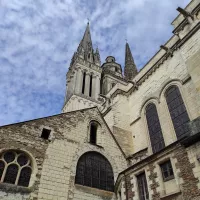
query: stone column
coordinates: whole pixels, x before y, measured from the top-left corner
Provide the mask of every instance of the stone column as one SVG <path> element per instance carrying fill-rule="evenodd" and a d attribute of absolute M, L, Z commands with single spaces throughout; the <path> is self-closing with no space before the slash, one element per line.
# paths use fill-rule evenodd
<path fill-rule="evenodd" d="M 99 96 L 100 92 L 100 78 L 97 74 L 96 79 L 96 88 L 95 86 L 96 90 L 96 94 L 95 99 L 97 100 Z"/>
<path fill-rule="evenodd" d="M 75 93 L 80 94 L 82 88 L 83 74 L 80 67 L 77 69 L 76 79 L 74 80 L 76 80 L 75 83 Z"/>
<path fill-rule="evenodd" d="M 90 86 L 90 73 L 86 72 L 85 83 L 85 87 L 84 94 L 87 96 L 89 96 Z"/>
<path fill-rule="evenodd" d="M 92 98 L 96 99 L 94 98 L 96 98 L 96 93 L 95 95 L 96 89 L 96 77 L 93 73 L 92 78 Z"/>
<path fill-rule="evenodd" d="M 76 84 L 76 78 L 77 72 L 76 69 L 73 73 L 72 80 L 72 92 L 74 93 L 75 92 Z"/>

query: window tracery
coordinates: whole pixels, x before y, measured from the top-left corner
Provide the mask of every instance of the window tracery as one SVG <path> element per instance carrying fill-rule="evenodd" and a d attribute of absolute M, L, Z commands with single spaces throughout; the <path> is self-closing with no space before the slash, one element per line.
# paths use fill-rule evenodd
<path fill-rule="evenodd" d="M 23 152 L 19 151 L 10 150 L 10 151 L 3 152 L 0 156 L 0 181 L 6 183 L 13 184 L 21 186 L 28 187 L 31 176 L 32 171 L 32 167 L 30 158 L 25 154 Z"/>
<path fill-rule="evenodd" d="M 172 121 L 178 140 L 179 139 L 186 134 L 189 130 L 189 128 L 187 122 L 190 122 L 189 117 L 184 103 L 180 92 L 178 87 L 174 85 L 169 88 L 168 89 L 165 93 L 167 104 Z"/>
<path fill-rule="evenodd" d="M 113 191 L 114 189 L 114 177 L 112 168 L 110 164 L 106 158 L 100 154 L 96 152 L 87 152 L 81 156 L 78 162 L 76 172 L 75 183 L 78 184 L 86 186 L 100 189 L 109 191 Z"/>

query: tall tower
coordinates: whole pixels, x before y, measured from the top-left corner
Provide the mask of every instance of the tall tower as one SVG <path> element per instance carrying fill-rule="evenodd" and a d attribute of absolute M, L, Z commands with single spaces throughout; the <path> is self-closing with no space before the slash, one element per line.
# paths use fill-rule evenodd
<path fill-rule="evenodd" d="M 125 62 L 124 75 L 126 80 L 131 80 L 136 76 L 138 72 L 135 64 L 134 61 L 130 48 L 128 43 L 126 43 L 125 52 Z"/>
<path fill-rule="evenodd" d="M 90 107 L 100 105 L 101 102 L 99 101 L 100 87 L 101 74 L 102 70 L 100 66 L 101 65 L 100 56 L 98 48 L 94 51 L 91 38 L 90 29 L 89 23 L 88 23 L 83 37 L 78 47 L 71 60 L 70 66 L 67 75 L 67 85 L 65 101 L 63 109 L 63 112 L 67 112 L 71 111 Z"/>
<path fill-rule="evenodd" d="M 102 88 L 101 90 L 103 95 L 106 95 L 117 83 L 126 84 L 123 78 L 122 73 L 122 69 L 120 64 L 116 63 L 115 58 L 113 56 L 109 56 L 106 58 L 106 62 L 102 65 L 102 83 L 101 81 Z"/>

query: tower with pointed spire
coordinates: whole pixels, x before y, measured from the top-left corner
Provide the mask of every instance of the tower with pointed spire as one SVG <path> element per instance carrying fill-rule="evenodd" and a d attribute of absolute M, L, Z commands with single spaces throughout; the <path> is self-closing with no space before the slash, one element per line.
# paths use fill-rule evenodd
<path fill-rule="evenodd" d="M 83 37 L 78 46 L 77 51 L 73 55 L 67 75 L 67 86 L 64 106 L 63 108 L 63 112 L 66 112 L 97 106 L 101 109 L 102 103 L 107 98 L 105 97 L 117 83 L 124 85 L 127 85 L 127 81 L 132 80 L 138 72 L 128 43 L 126 43 L 125 56 L 125 62 L 124 77 L 122 73 L 122 68 L 120 64 L 116 62 L 115 57 L 111 56 L 108 56 L 105 63 L 101 64 L 99 49 L 94 50 L 93 48 L 91 36 L 90 31 L 90 25 L 88 21 Z"/>
<path fill-rule="evenodd" d="M 125 62 L 124 73 L 125 79 L 130 81 L 131 80 L 136 76 L 138 72 L 133 57 L 128 43 L 126 41 L 125 52 Z"/>
<path fill-rule="evenodd" d="M 98 100 L 100 92 L 100 82 L 102 70 L 100 66 L 101 66 L 100 56 L 98 48 L 94 51 L 90 32 L 90 26 L 88 22 L 85 32 L 76 52 L 73 55 L 67 75 L 67 86 L 64 106 L 63 108 L 63 112 L 67 112 L 69 111 L 81 109 L 94 106 L 100 104 L 99 100 Z"/>

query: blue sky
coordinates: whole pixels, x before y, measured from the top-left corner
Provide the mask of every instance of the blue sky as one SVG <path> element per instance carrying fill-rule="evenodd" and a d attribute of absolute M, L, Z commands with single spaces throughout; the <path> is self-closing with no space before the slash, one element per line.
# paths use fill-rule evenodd
<path fill-rule="evenodd" d="M 72 56 L 78 45 L 84 33 L 88 18 L 90 19 L 91 31 L 94 49 L 97 45 L 100 51 L 102 64 L 108 55 L 112 55 L 116 57 L 116 61 L 124 67 L 124 61 L 125 39 L 128 39 L 136 64 L 140 68 L 159 50 L 159 46 L 167 41 L 171 37 L 173 28 L 171 23 L 178 13 L 175 9 L 179 6 L 184 8 L 190 0 L 89 0 L 0 0 L 0 92 L 1 96 L 0 101 L 0 125 L 3 125 L 28 120 L 60 113 L 63 105 L 64 99 L 66 80 L 66 73 Z"/>

